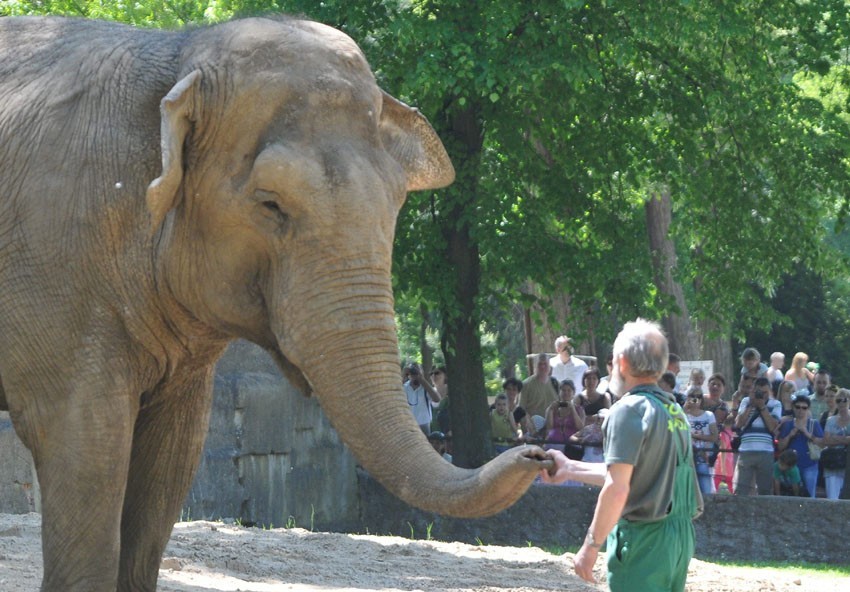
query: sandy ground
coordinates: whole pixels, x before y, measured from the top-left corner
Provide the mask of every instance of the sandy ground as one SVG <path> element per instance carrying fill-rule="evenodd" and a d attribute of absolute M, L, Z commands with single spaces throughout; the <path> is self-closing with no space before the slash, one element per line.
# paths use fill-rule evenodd
<path fill-rule="evenodd" d="M 595 586 L 586 584 L 572 573 L 572 555 L 554 556 L 536 548 L 518 548 L 411 540 L 397 537 L 316 533 L 298 529 L 260 530 L 202 521 L 176 524 L 159 575 L 160 592 L 240 591 L 245 592 L 312 591 L 331 592 L 354 591 L 417 591 L 516 592 L 605 590 L 604 582 Z M 688 590 L 704 592 L 743 592 L 774 591 L 815 592 L 850 589 L 847 579 L 778 574 L 770 570 L 721 567 L 694 559 L 690 568 Z M 0 589 L 4 592 L 37 592 L 41 578 L 40 515 L 0 515 Z M 597 578 L 605 578 L 601 559 L 597 565 Z"/>

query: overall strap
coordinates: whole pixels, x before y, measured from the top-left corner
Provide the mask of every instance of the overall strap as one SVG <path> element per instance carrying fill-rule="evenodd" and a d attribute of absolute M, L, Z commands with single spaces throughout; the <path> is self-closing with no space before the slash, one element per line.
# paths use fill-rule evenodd
<path fill-rule="evenodd" d="M 699 492 L 695 480 L 694 470 L 692 464 L 693 451 L 690 442 L 690 426 L 683 411 L 677 405 L 674 409 L 670 403 L 661 399 L 657 394 L 650 391 L 641 391 L 650 402 L 664 410 L 669 419 L 668 427 L 673 434 L 676 444 L 678 460 L 675 472 L 673 495 L 668 512 L 667 518 L 680 518 L 691 520 L 699 514 Z M 684 431 L 687 436 L 687 446 L 678 435 L 678 431 Z"/>

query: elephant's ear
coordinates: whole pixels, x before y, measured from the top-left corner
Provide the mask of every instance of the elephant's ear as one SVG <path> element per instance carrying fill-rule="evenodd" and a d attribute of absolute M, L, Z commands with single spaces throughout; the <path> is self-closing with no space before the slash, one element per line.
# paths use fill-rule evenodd
<path fill-rule="evenodd" d="M 152 232 L 159 228 L 168 212 L 175 206 L 179 197 L 183 175 L 183 147 L 194 117 L 194 106 L 198 95 L 201 76 L 200 71 L 195 70 L 179 81 L 161 101 L 161 136 L 162 170 L 161 176 L 151 182 L 147 189 L 146 202 L 152 217 Z"/>
<path fill-rule="evenodd" d="M 455 171 L 442 143 L 425 117 L 416 109 L 408 106 L 382 91 L 383 101 L 380 129 L 383 144 L 390 154 L 401 164 L 407 175 L 407 190 L 412 191 L 445 187 L 454 181 Z"/>

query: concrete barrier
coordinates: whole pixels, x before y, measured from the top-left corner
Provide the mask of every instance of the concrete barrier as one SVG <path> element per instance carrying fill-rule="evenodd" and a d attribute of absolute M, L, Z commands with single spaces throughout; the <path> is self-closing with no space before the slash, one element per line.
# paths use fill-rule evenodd
<path fill-rule="evenodd" d="M 316 399 L 303 396 L 285 380 L 272 360 L 262 349 L 247 342 L 237 341 L 232 344 L 217 365 L 210 427 L 200 467 L 183 508 L 183 519 L 240 519 L 243 523 L 271 526 L 296 525 L 307 528 L 351 527 L 357 523 L 358 509 L 355 463 L 322 411 Z M 30 454 L 15 434 L 6 412 L 0 415 L 0 513 L 23 513 L 40 510 L 38 485 Z"/>
<path fill-rule="evenodd" d="M 360 532 L 418 538 L 431 537 L 438 540 L 517 546 L 558 546 L 567 549 L 580 547 L 592 518 L 599 489 L 588 487 L 568 487 L 535 485 L 512 507 L 493 517 L 469 520 L 449 518 L 415 509 L 395 498 L 365 472 L 358 471 L 361 505 Z M 712 495 L 706 496 L 705 513 L 695 522 L 697 558 L 711 560 L 817 562 L 846 565 L 850 559 L 846 546 L 840 543 L 844 527 L 850 522 L 850 501 L 766 496 L 756 497 Z"/>
<path fill-rule="evenodd" d="M 217 365 L 211 423 L 201 465 L 183 509 L 183 519 L 240 519 L 243 523 L 277 527 L 291 525 L 318 530 L 371 533 L 491 544 L 575 547 L 581 543 L 591 520 L 598 490 L 582 487 L 535 486 L 514 506 L 492 518 L 471 520 L 453 519 L 419 511 L 398 500 L 364 472 L 356 470 L 355 461 L 328 422 L 316 400 L 304 397 L 289 385 L 263 350 L 246 342 L 234 342 Z M 842 527 L 850 522 L 850 502 L 770 497 L 751 498 L 719 495 L 707 497 L 705 515 L 696 522 L 697 557 L 743 560 L 776 560 L 847 563 L 849 556 L 841 543 Z M 38 487 L 29 453 L 14 434 L 7 414 L 0 412 L 0 513 L 22 513 L 40 510 Z"/>

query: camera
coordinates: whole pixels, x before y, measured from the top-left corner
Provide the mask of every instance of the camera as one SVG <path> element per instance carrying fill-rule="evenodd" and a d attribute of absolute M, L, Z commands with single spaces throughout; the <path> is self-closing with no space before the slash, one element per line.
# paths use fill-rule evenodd
<path fill-rule="evenodd" d="M 564 407 L 569 407 L 569 403 L 565 402 L 560 402 L 559 401 L 558 406 L 563 408 Z"/>
<path fill-rule="evenodd" d="M 764 395 L 765 394 L 761 392 L 757 392 L 754 394 L 754 398 L 760 400 L 765 398 Z"/>

